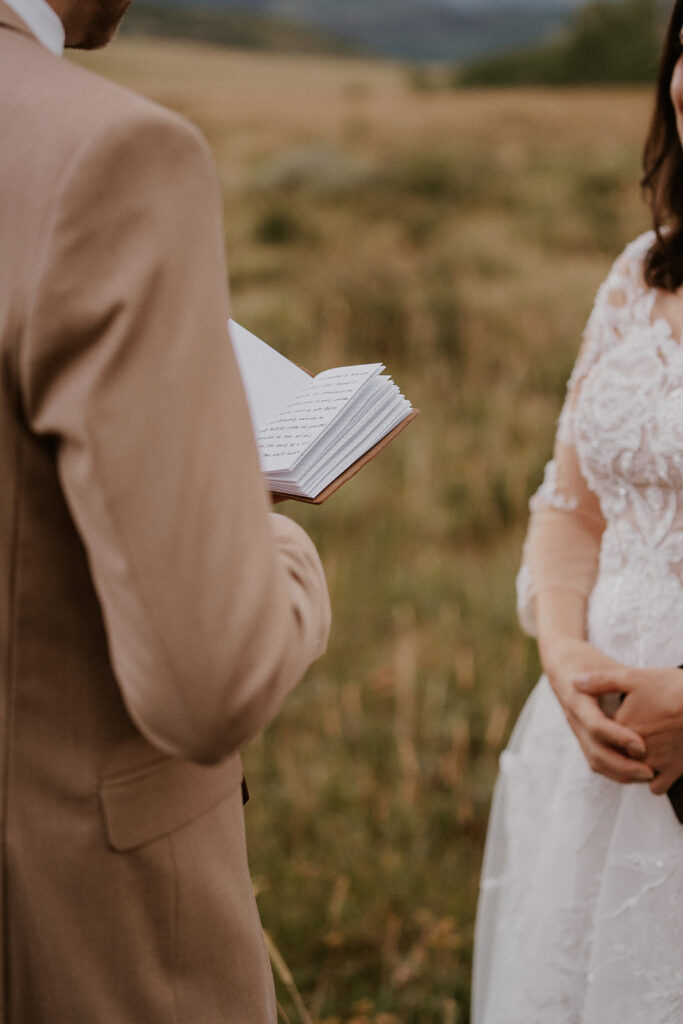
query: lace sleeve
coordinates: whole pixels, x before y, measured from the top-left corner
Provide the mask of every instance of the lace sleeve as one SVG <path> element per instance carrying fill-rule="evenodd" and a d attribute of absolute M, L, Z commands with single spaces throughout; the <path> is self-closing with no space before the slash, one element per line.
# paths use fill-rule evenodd
<path fill-rule="evenodd" d="M 536 635 L 534 600 L 538 592 L 553 588 L 569 590 L 588 598 L 596 579 L 601 539 L 605 524 L 597 496 L 590 488 L 581 470 L 575 442 L 575 416 L 582 383 L 602 355 L 621 338 L 634 315 L 634 304 L 640 301 L 644 292 L 641 275 L 642 259 L 653 238 L 650 233 L 633 242 L 616 262 L 598 293 L 575 366 L 569 381 L 566 399 L 560 416 L 553 457 L 546 467 L 543 482 L 530 501 L 531 517 L 524 546 L 522 564 L 517 580 L 517 607 L 522 628 L 532 636 Z"/>

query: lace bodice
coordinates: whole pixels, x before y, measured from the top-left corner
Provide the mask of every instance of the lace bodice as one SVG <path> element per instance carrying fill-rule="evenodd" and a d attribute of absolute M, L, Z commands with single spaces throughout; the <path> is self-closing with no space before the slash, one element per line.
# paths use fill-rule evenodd
<path fill-rule="evenodd" d="M 653 238 L 648 232 L 626 248 L 599 291 L 562 409 L 553 461 L 547 466 L 544 481 L 531 502 L 532 520 L 518 583 L 520 614 L 524 627 L 533 633 L 532 597 L 546 585 L 564 585 L 590 594 L 589 637 L 606 652 L 634 664 L 679 663 L 683 657 L 683 567 L 683 350 L 668 321 L 653 314 L 658 293 L 644 283 L 642 264 Z M 555 566 L 546 564 L 559 551 Z"/>

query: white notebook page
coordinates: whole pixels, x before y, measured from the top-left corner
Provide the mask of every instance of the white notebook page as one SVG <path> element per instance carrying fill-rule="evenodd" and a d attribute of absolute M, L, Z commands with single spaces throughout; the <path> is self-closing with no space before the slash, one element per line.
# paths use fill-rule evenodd
<path fill-rule="evenodd" d="M 363 387 L 384 368 L 381 363 L 327 370 L 308 382 L 307 386 L 292 403 L 263 430 L 258 432 L 257 439 L 263 472 L 279 472 L 291 470 L 303 455 Z"/>
<path fill-rule="evenodd" d="M 311 381 L 310 375 L 277 351 L 234 321 L 229 319 L 228 328 L 244 385 L 255 434 L 259 434 Z"/>

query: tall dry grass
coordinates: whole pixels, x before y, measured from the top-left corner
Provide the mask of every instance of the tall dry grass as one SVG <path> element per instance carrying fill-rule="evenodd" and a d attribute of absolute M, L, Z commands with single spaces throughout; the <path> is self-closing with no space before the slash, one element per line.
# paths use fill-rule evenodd
<path fill-rule="evenodd" d="M 533 644 L 521 635 L 515 620 L 513 586 L 530 494 L 540 479 L 568 375 L 595 289 L 622 245 L 648 225 L 637 191 L 639 150 L 650 106 L 644 91 L 466 92 L 415 90 L 402 70 L 389 64 L 223 52 L 209 48 L 130 41 L 87 59 L 88 64 L 181 111 L 202 127 L 214 151 L 225 198 L 225 228 L 235 318 L 314 371 L 343 362 L 383 359 L 422 415 L 402 437 L 323 507 L 284 506 L 315 537 L 327 569 L 335 616 L 329 653 L 309 674 L 275 723 L 245 754 L 253 798 L 247 812 L 253 876 L 276 970 L 283 1021 L 348 1024 L 466 1024 L 474 908 L 487 812 L 498 754 L 539 669 Z"/>

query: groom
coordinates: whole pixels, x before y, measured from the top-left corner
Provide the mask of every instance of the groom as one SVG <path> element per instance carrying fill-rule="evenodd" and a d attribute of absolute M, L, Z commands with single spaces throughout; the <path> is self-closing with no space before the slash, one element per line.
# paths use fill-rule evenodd
<path fill-rule="evenodd" d="M 63 46 L 97 47 L 111 38 L 128 3 L 120 0 L 0 0 L 0 670 L 0 949 L 0 1020 L 17 1024 L 272 1024 L 276 1018 L 273 987 L 246 864 L 238 748 L 272 719 L 287 694 L 326 645 L 330 608 L 320 561 L 308 537 L 292 521 L 269 513 L 246 406 L 226 331 L 228 310 L 218 189 L 205 144 L 192 128 L 176 116 L 59 58 Z"/>

